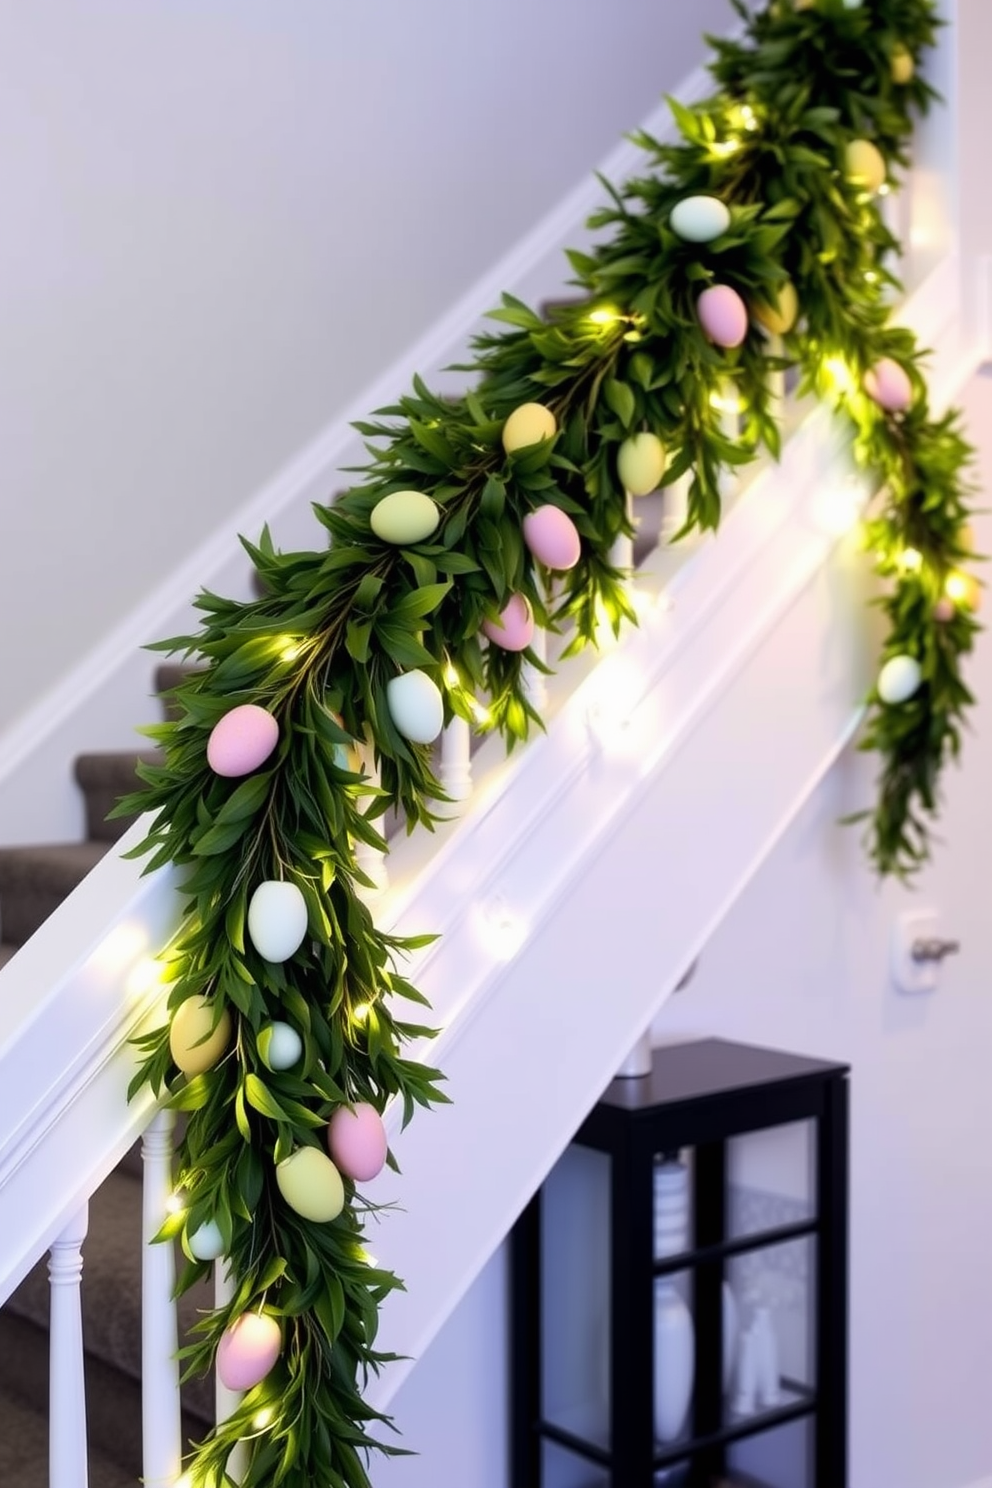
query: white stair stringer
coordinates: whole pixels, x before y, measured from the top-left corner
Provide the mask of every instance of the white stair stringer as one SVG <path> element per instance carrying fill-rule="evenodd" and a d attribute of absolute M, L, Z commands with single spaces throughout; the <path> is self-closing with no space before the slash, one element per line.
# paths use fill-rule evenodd
<path fill-rule="evenodd" d="M 377 906 L 377 920 L 402 933 L 439 932 L 440 939 L 403 968 L 430 999 L 440 1033 L 421 1053 L 444 1071 L 452 1107 L 420 1115 L 401 1133 L 395 1108 L 388 1128 L 402 1176 L 387 1171 L 366 1190 L 372 1202 L 397 1205 L 370 1234 L 370 1249 L 407 1284 L 384 1304 L 379 1344 L 402 1359 L 370 1384 L 369 1400 L 383 1409 L 509 1228 L 654 1016 L 855 732 L 876 665 L 879 639 L 869 611 L 870 561 L 849 529 L 866 498 L 834 419 L 819 408 L 792 434 L 779 467 L 767 466 L 732 509 L 715 541 L 659 592 L 666 559 L 661 550 L 639 575 L 641 626 L 587 671 L 520 759 L 491 774 L 466 813 L 426 863 L 423 838 L 413 837 L 390 854 L 391 894 Z M 932 350 L 931 403 L 938 412 L 978 364 L 981 347 L 960 317 L 958 263 L 949 255 L 899 313 Z"/>

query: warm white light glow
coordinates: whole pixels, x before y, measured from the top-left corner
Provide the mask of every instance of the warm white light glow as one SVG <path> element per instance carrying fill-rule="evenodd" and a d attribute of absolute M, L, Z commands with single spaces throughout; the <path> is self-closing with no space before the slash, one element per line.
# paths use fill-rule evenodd
<path fill-rule="evenodd" d="M 857 480 L 853 477 L 839 482 L 822 486 L 814 499 L 814 516 L 818 527 L 827 534 L 838 537 L 844 537 L 859 523 L 866 495 Z"/>
<path fill-rule="evenodd" d="M 758 125 L 758 119 L 750 105 L 745 104 L 740 107 L 740 116 L 743 127 L 749 131 L 757 129 Z"/>
<path fill-rule="evenodd" d="M 855 383 L 852 373 L 844 359 L 838 355 L 827 357 L 823 364 L 823 371 L 829 385 L 836 391 L 840 393 L 849 393 L 854 389 Z"/>
<path fill-rule="evenodd" d="M 966 576 L 958 572 L 952 572 L 947 578 L 944 586 L 947 597 L 957 603 L 965 600 L 969 592 L 969 584 Z"/>
<path fill-rule="evenodd" d="M 368 1019 L 373 1009 L 373 1005 L 370 1001 L 356 1005 L 351 1012 L 351 1023 L 360 1025 L 365 1023 Z"/>
<path fill-rule="evenodd" d="M 167 978 L 166 966 L 153 956 L 145 955 L 138 958 L 128 975 L 125 984 L 125 991 L 128 998 L 137 1001 L 143 1000 L 166 984 Z"/>
<path fill-rule="evenodd" d="M 606 326 L 611 325 L 624 318 L 621 312 L 613 307 L 605 306 L 596 309 L 589 314 L 589 323 L 599 326 Z"/>
<path fill-rule="evenodd" d="M 489 709 L 474 698 L 470 700 L 470 709 L 477 723 L 481 726 L 488 726 L 491 721 L 491 714 Z"/>
<path fill-rule="evenodd" d="M 741 140 L 737 138 L 731 137 L 724 141 L 713 143 L 710 147 L 711 154 L 720 158 L 724 158 L 730 155 L 739 149 L 741 144 Z"/>
<path fill-rule="evenodd" d="M 918 572 L 922 568 L 923 556 L 917 549 L 911 547 L 903 550 L 899 558 L 899 565 L 903 572 L 908 573 Z"/>
<path fill-rule="evenodd" d="M 720 412 L 738 414 L 746 409 L 746 402 L 737 392 L 723 393 L 714 390 L 709 397 L 710 407 Z"/>
<path fill-rule="evenodd" d="M 273 1420 L 275 1416 L 274 1408 L 270 1407 L 264 1407 L 256 1413 L 252 1419 L 252 1425 L 253 1429 L 260 1431 L 266 1428 Z"/>
<path fill-rule="evenodd" d="M 288 639 L 280 643 L 279 655 L 279 659 L 286 663 L 292 663 L 300 656 L 302 649 L 301 642 Z"/>
<path fill-rule="evenodd" d="M 873 270 L 867 270 L 864 275 L 865 280 L 867 283 L 874 284 L 878 279 L 878 274 Z"/>
<path fill-rule="evenodd" d="M 501 897 L 497 896 L 477 912 L 476 918 L 481 941 L 494 959 L 501 961 L 510 961 L 527 939 L 527 926 L 523 919 L 512 910 Z"/>
<path fill-rule="evenodd" d="M 891 185 L 887 182 L 885 182 L 879 186 L 876 194 L 880 197 L 890 194 L 891 190 Z"/>
<path fill-rule="evenodd" d="M 172 1192 L 166 1202 L 166 1210 L 168 1214 L 173 1215 L 183 1212 L 184 1208 L 184 1198 L 181 1192 Z"/>
<path fill-rule="evenodd" d="M 444 682 L 449 689 L 460 686 L 460 678 L 456 668 L 449 662 L 446 666 L 444 672 Z"/>

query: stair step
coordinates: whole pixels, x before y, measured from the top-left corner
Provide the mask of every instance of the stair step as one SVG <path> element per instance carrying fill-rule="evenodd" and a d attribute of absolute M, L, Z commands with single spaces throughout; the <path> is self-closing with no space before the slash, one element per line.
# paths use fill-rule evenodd
<path fill-rule="evenodd" d="M 154 691 L 160 696 L 164 715 L 167 721 L 174 721 L 182 715 L 168 695 L 192 673 L 200 669 L 187 664 L 163 663 L 156 668 L 154 675 Z"/>
<path fill-rule="evenodd" d="M 48 1332 L 19 1317 L 8 1307 L 0 1311 L 0 1482 L 22 1488 L 49 1488 L 48 1458 L 49 1442 L 48 1409 L 49 1349 Z M 90 1355 L 84 1358 L 89 1478 L 90 1488 L 134 1488 L 142 1473 L 141 1410 L 141 1385 Z M 205 1436 L 204 1422 L 187 1414 L 183 1418 L 183 1441 L 198 1441 Z"/>
<path fill-rule="evenodd" d="M 119 1169 L 112 1173 L 90 1200 L 88 1234 L 83 1246 L 82 1310 L 84 1339 L 87 1355 L 134 1381 L 141 1380 L 141 1184 L 128 1172 Z M 38 1328 L 48 1329 L 49 1285 L 46 1261 L 37 1264 L 8 1300 L 6 1311 Z M 202 1436 L 204 1423 L 213 1423 L 214 1387 L 211 1376 L 187 1381 L 182 1387 L 184 1409 L 198 1422 L 196 1428 Z M 179 1300 L 180 1344 L 203 1311 L 213 1306 L 212 1287 L 202 1282 Z"/>
<path fill-rule="evenodd" d="M 4 940 L 10 944 L 19 945 L 25 942 L 80 882 L 108 850 L 109 844 L 104 841 L 0 848 L 0 910 Z"/>
<path fill-rule="evenodd" d="M 121 797 L 139 787 L 141 783 L 135 768 L 136 762 L 160 763 L 163 757 L 160 751 L 88 753 L 78 756 L 74 765 L 75 778 L 84 794 L 86 814 L 86 832 L 89 839 L 110 842 L 118 840 L 133 822 L 134 817 L 107 819 L 109 813 Z"/>
<path fill-rule="evenodd" d="M 0 944 L 0 969 L 11 958 L 18 948 L 16 945 L 2 941 Z"/>

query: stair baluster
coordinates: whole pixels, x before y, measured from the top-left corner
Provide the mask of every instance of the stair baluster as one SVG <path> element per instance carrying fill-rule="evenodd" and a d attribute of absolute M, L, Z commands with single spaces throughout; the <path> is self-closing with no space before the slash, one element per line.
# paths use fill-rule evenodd
<path fill-rule="evenodd" d="M 215 1372 L 215 1392 L 216 1418 L 218 1425 L 230 1416 L 240 1404 L 243 1392 L 229 1389 L 222 1383 L 219 1372 Z M 232 1276 L 221 1261 L 214 1265 L 214 1300 L 216 1309 L 226 1308 L 234 1297 L 235 1284 Z M 247 1465 L 247 1443 L 241 1441 L 229 1454 L 226 1464 L 227 1473 L 236 1483 L 240 1482 Z"/>
<path fill-rule="evenodd" d="M 472 795 L 471 737 L 469 724 L 461 717 L 454 717 L 442 732 L 440 757 L 439 778 L 442 785 L 453 801 L 466 801 Z"/>
<path fill-rule="evenodd" d="M 54 1242 L 49 1257 L 50 1302 L 49 1468 L 51 1484 L 56 1488 L 87 1488 L 88 1480 L 84 1363 L 80 1287 L 83 1261 L 80 1247 L 87 1233 L 89 1208 L 86 1202 Z"/>
<path fill-rule="evenodd" d="M 143 1174 L 142 1227 L 142 1391 L 143 1481 L 145 1488 L 173 1488 L 181 1473 L 182 1443 L 179 1382 L 177 1309 L 174 1299 L 175 1265 L 173 1246 L 169 1243 L 151 1244 L 167 1215 L 173 1192 L 172 1171 L 174 1112 L 160 1109 L 146 1130 L 142 1144 Z"/>

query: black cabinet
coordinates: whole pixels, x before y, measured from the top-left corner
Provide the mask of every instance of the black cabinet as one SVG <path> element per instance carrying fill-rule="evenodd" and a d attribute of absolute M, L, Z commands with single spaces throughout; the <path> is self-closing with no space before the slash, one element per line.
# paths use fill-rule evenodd
<path fill-rule="evenodd" d="M 651 1074 L 614 1080 L 512 1232 L 511 1458 L 515 1488 L 847 1488 L 847 1066 L 717 1039 L 655 1049 Z"/>

